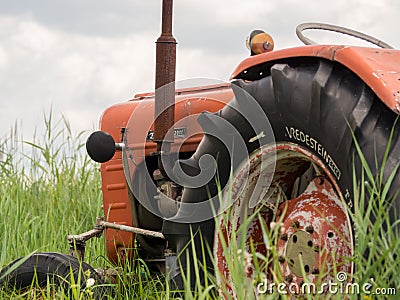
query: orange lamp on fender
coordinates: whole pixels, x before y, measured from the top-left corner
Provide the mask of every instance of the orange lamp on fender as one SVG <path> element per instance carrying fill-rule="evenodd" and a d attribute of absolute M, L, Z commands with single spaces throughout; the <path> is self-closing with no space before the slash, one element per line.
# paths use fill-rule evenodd
<path fill-rule="evenodd" d="M 251 55 L 255 55 L 267 52 L 272 51 L 274 47 L 274 42 L 272 37 L 268 34 L 261 30 L 253 30 L 250 34 L 248 38 L 246 40 L 246 44 L 247 48 L 251 51 Z"/>

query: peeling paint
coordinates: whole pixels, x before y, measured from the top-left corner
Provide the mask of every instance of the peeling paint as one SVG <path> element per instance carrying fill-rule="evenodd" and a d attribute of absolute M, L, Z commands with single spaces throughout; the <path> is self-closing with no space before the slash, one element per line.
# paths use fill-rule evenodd
<path fill-rule="evenodd" d="M 373 71 L 372 75 L 377 78 L 380 79 L 379 75 L 374 72 Z"/>
<path fill-rule="evenodd" d="M 261 131 L 259 134 L 249 139 L 249 143 L 251 143 L 262 138 L 266 136 L 264 132 L 265 131 Z"/>
<path fill-rule="evenodd" d="M 345 206 L 342 201 L 343 197 L 337 194 L 338 189 L 333 176 L 325 166 L 319 163 L 319 158 L 292 143 L 279 144 L 274 148 L 259 149 L 251 155 L 247 165 L 238 171 L 233 179 L 233 188 L 231 193 L 237 197 L 229 212 L 223 213 L 221 219 L 229 220 L 229 226 L 224 226 L 225 222 L 220 222 L 225 229 L 225 243 L 232 243 L 231 239 L 246 219 L 258 209 L 263 208 L 259 216 L 268 224 L 277 224 L 274 218 L 274 213 L 280 214 L 286 210 L 280 230 L 280 237 L 275 245 L 278 255 L 285 257 L 288 243 L 296 231 L 309 232 L 305 229 L 312 225 L 310 236 L 315 254 L 315 262 L 313 266 L 309 266 L 307 280 L 312 283 L 318 279 L 310 270 L 318 269 L 325 274 L 322 280 L 326 280 L 335 277 L 331 274 L 341 271 L 351 274 L 352 270 L 352 264 L 344 258 L 352 256 L 353 248 L 352 243 L 353 239 L 348 217 Z M 263 228 L 265 222 L 261 223 L 256 217 L 248 226 L 245 239 L 245 251 L 251 252 L 250 244 L 255 245 L 256 252 L 266 255 L 271 245 L 264 243 Z M 289 194 L 296 179 L 308 169 L 310 161 L 314 162 L 319 168 L 318 174 L 324 174 L 324 177 L 319 176 L 310 181 L 306 189 L 297 198 L 285 201 L 281 194 Z M 221 242 L 216 235 L 214 245 L 214 250 L 217 266 L 224 278 L 216 278 L 220 284 L 233 283 L 226 258 L 221 252 Z M 277 151 L 276 171 L 271 174 L 271 170 L 263 168 L 262 159 L 271 154 L 273 151 Z M 280 264 L 283 275 L 292 278 L 292 282 L 299 283 L 305 279 L 295 275 L 286 260 Z M 261 181 L 272 178 L 271 187 L 256 191 L 255 186 Z M 262 200 L 259 204 L 253 207 L 248 205 L 253 197 Z M 248 280 L 252 279 L 254 268 L 250 268 L 246 274 Z M 235 297 L 233 289 L 227 289 L 232 291 L 231 296 Z M 334 262 L 332 258 L 332 254 L 336 257 Z M 240 243 L 239 236 L 236 242 Z"/>

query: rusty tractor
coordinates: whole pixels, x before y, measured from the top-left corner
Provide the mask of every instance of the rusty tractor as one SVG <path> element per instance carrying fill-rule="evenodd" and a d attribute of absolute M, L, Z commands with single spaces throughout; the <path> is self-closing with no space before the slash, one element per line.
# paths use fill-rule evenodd
<path fill-rule="evenodd" d="M 400 159 L 400 125 L 396 120 L 400 112 L 400 51 L 373 37 L 342 27 L 318 23 L 303 23 L 296 28 L 297 35 L 305 46 L 274 51 L 274 42 L 270 35 L 260 30 L 253 31 L 246 41 L 251 55 L 238 64 L 228 82 L 181 88 L 175 87 L 175 60 L 176 42 L 172 34 L 172 0 L 163 0 L 162 35 L 157 39 L 155 92 L 137 94 L 131 101 L 115 104 L 105 110 L 100 121 L 100 130 L 91 134 L 86 145 L 89 156 L 100 164 L 104 215 L 98 219 L 93 230 L 68 237 L 72 255 L 53 253 L 36 253 L 9 275 L 19 287 L 30 283 L 27 273 L 36 271 L 44 278 L 51 272 L 64 275 L 70 265 L 77 268 L 79 259 L 83 261 L 86 240 L 104 233 L 107 258 L 116 264 L 129 263 L 134 257 L 133 249 L 137 249 L 139 257 L 154 271 L 168 273 L 171 281 L 178 288 L 183 288 L 183 273 L 207 245 L 213 254 L 204 254 L 207 270 L 214 273 L 219 284 L 229 285 L 231 278 L 223 245 L 232 240 L 240 226 L 247 226 L 244 247 L 255 246 L 257 252 L 266 254 L 267 248 L 263 239 L 263 225 L 269 230 L 278 223 L 281 227 L 278 241 L 275 245 L 282 275 L 293 283 L 313 282 L 319 273 L 332 274 L 336 272 L 353 273 L 353 264 L 347 258 L 354 254 L 355 234 L 350 216 L 355 204 L 354 174 L 359 181 L 362 168 L 360 157 L 371 166 L 372 176 L 378 175 L 385 160 L 384 180 L 392 183 L 387 195 L 393 197 L 390 215 L 394 219 L 394 211 L 400 209 L 400 175 L 396 172 Z M 318 45 L 303 34 L 308 29 L 328 30 L 350 35 L 370 42 L 375 47 L 362 47 L 339 45 Z M 260 216 L 246 223 L 246 218 L 256 213 Z M 84 270 L 93 269 L 84 263 Z M 92 271 L 97 281 L 102 279 Z M 194 246 L 186 247 L 190 240 Z"/>

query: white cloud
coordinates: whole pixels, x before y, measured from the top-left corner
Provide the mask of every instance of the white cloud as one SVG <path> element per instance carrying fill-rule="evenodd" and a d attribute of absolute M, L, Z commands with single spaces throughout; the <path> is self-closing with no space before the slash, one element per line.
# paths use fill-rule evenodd
<path fill-rule="evenodd" d="M 177 68 L 178 79 L 183 78 L 203 77 L 214 78 L 217 80 L 221 80 L 228 81 L 231 73 L 234 69 L 239 61 L 245 57 L 237 54 L 225 55 L 217 54 L 208 49 L 189 48 L 187 49 L 183 49 L 178 53 Z"/>
<path fill-rule="evenodd" d="M 23 11 L 0 16 L 0 136 L 4 135 L 17 119 L 22 120 L 26 137 L 33 133 L 32 127 L 41 122 L 42 112 L 52 105 L 55 114 L 64 113 L 70 121 L 72 128 L 77 131 L 97 126 L 98 120 L 105 108 L 115 103 L 128 100 L 136 93 L 153 90 L 155 65 L 155 41 L 160 33 L 160 16 L 153 12 L 154 3 L 134 2 L 126 7 L 133 10 L 129 14 L 118 7 L 99 2 L 95 13 L 87 11 L 90 3 L 81 6 L 77 0 L 65 11 L 46 9 L 29 12 L 25 6 Z M 282 0 L 278 1 L 256 0 L 243 1 L 237 0 L 205 0 L 201 2 L 179 0 L 174 3 L 174 32 L 178 41 L 177 68 L 177 80 L 192 77 L 211 77 L 227 80 L 238 63 L 248 55 L 244 42 L 246 36 L 252 29 L 259 28 L 264 29 L 273 35 L 278 49 L 301 45 L 294 33 L 296 24 L 309 21 L 332 23 L 358 30 L 377 37 L 396 47 L 400 46 L 398 37 L 400 1 L 394 0 L 338 0 L 334 1 L 322 0 Z M 318 35 L 317 41 L 330 42 L 338 37 L 329 35 Z M 106 24 L 110 24 L 105 35 L 98 34 Z M 80 17 L 76 19 L 67 14 L 76 11 Z M 146 9 L 146 16 L 141 10 L 148 5 L 151 9 Z M 89 23 L 96 14 L 95 24 Z M 99 18 L 105 16 L 105 21 Z"/>
<path fill-rule="evenodd" d="M 43 26 L 32 19 L 24 18 L 0 18 L 1 37 L 4 44 L 0 49 L 0 67 L 2 71 L 0 75 L 1 119 L 1 125 L 2 131 L 7 132 L 16 119 L 20 119 L 30 127 L 40 119 L 43 110 L 48 111 L 52 104 L 55 113 L 62 112 L 68 117 L 72 119 L 71 124 L 79 130 L 89 127 L 98 120 L 102 111 L 108 106 L 119 100 L 126 100 L 134 95 L 134 89 L 151 89 L 154 70 L 152 42 L 155 33 L 141 33 L 123 37 L 109 38 L 94 37 L 62 32 Z M 82 111 L 94 113 L 83 114 Z"/>
<path fill-rule="evenodd" d="M 4 48 L 0 47 L 0 72 L 2 72 L 7 66 L 8 60 L 6 50 L 5 52 Z"/>
<path fill-rule="evenodd" d="M 203 0 L 195 6 L 192 2 L 186 1 L 178 2 L 176 8 L 176 9 L 184 14 L 186 13 L 191 14 L 191 13 L 195 14 L 199 17 L 199 21 L 205 23 L 212 23 L 218 26 L 232 27 L 233 26 L 250 26 L 254 21 L 266 16 L 270 13 L 273 13 L 276 7 L 278 2 L 262 0 L 243 1 L 243 0 L 218 1 L 212 0 Z"/>

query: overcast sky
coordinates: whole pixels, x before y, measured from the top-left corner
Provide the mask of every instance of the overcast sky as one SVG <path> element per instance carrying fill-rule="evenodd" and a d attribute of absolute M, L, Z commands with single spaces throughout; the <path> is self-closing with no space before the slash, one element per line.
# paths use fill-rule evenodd
<path fill-rule="evenodd" d="M 112 104 L 130 99 L 136 93 L 152 90 L 154 85 L 155 41 L 160 33 L 161 0 L 0 0 L 0 137 L 4 136 L 16 122 L 21 123 L 24 137 L 30 139 L 36 126 L 43 127 L 43 112 L 48 112 L 51 105 L 56 118 L 64 113 L 75 132 L 96 128 L 102 111 Z M 296 25 L 303 22 L 325 22 L 352 28 L 382 39 L 396 48 L 400 48 L 399 31 L 400 25 L 400 0 L 390 0 L 212 0 L 192 1 L 188 0 L 174 0 L 174 34 L 178 42 L 177 67 L 177 80 L 195 77 L 208 77 L 226 80 L 237 64 L 249 55 L 244 42 L 251 29 L 264 29 L 274 37 L 276 49 L 301 45 L 294 34 Z M 330 35 L 330 39 L 336 39 L 337 35 Z"/>

